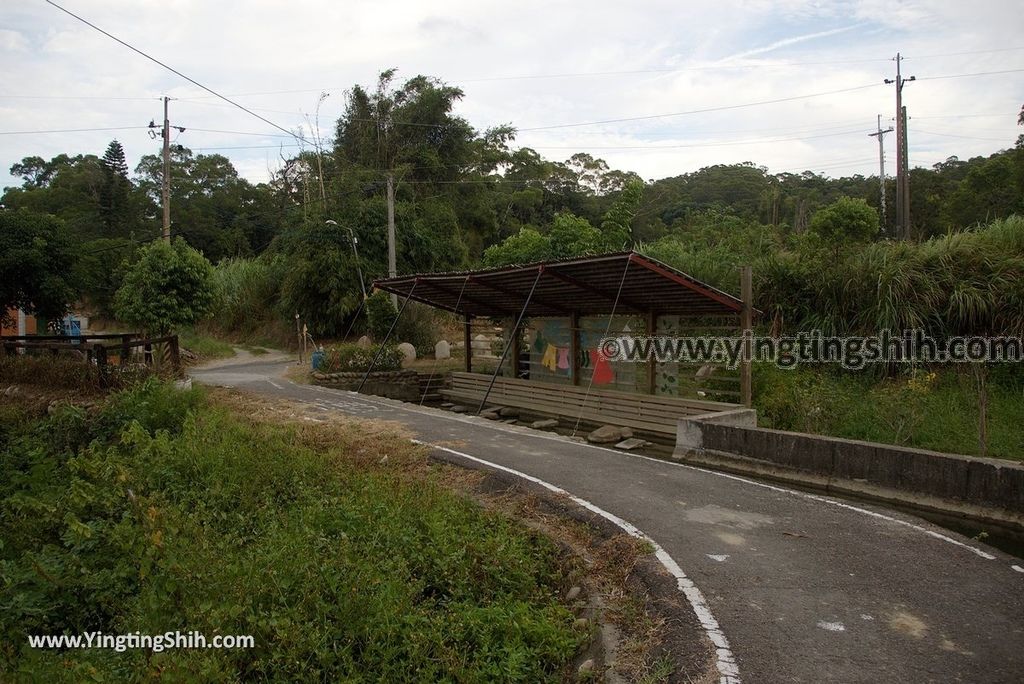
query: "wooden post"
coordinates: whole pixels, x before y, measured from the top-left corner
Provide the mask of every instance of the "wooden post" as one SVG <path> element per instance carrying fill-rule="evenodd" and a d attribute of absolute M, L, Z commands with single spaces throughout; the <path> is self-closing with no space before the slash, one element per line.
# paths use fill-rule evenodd
<path fill-rule="evenodd" d="M 152 343 L 147 340 L 144 345 L 144 361 L 145 365 L 150 366 L 153 364 Z"/>
<path fill-rule="evenodd" d="M 511 358 L 510 365 L 511 373 L 509 377 L 514 379 L 519 377 L 520 358 L 521 352 L 521 342 L 519 332 L 519 327 L 514 327 L 511 332 L 512 337 Z"/>
<path fill-rule="evenodd" d="M 752 341 L 748 336 L 752 331 L 752 315 L 753 309 L 752 298 L 752 266 L 741 266 L 741 297 L 743 304 L 741 311 L 741 333 L 744 337 L 743 348 L 743 359 L 740 366 L 741 378 L 741 402 L 748 408 L 752 406 L 752 372 L 751 363 Z"/>
<path fill-rule="evenodd" d="M 471 316 L 467 315 L 466 314 L 464 324 L 464 340 L 465 362 L 465 372 L 470 373 L 472 372 L 472 339 Z"/>
<path fill-rule="evenodd" d="M 130 356 L 130 346 L 129 348 L 130 335 L 122 335 L 121 338 L 120 357 L 119 362 L 122 367 L 129 362 Z"/>
<path fill-rule="evenodd" d="M 303 340 L 302 338 L 300 318 L 299 313 L 295 312 L 295 319 L 297 338 L 297 347 L 298 345 L 297 353 L 299 358 L 298 362 L 299 366 L 304 364 L 303 346 L 302 344 Z"/>
<path fill-rule="evenodd" d="M 649 394 L 655 395 L 656 374 L 657 360 L 653 353 L 647 364 L 648 386 Z M 656 333 L 656 326 L 657 316 L 652 310 L 647 317 L 647 334 L 648 338 L 653 338 Z"/>
<path fill-rule="evenodd" d="M 175 374 L 180 374 L 181 370 L 179 343 L 178 335 L 175 335 L 171 337 L 169 345 L 171 362 L 175 372 Z"/>
<path fill-rule="evenodd" d="M 570 317 L 570 346 L 571 368 L 571 378 L 572 384 L 578 386 L 580 383 L 580 329 L 580 318 L 578 312 L 574 311 Z"/>
<path fill-rule="evenodd" d="M 94 344 L 92 350 L 95 356 L 99 380 L 101 386 L 105 387 L 108 383 L 107 352 L 106 347 L 100 343 Z"/>

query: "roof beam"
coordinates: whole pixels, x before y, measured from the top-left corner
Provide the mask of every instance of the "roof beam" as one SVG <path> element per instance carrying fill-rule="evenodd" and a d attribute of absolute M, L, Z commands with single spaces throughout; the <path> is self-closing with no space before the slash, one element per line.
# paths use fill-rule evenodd
<path fill-rule="evenodd" d="M 631 262 L 669 279 L 689 289 L 717 302 L 738 313 L 742 308 L 742 303 L 729 296 L 715 290 L 702 286 L 664 268 L 634 253 L 629 256 Z"/>
<path fill-rule="evenodd" d="M 499 311 L 504 315 L 515 315 L 516 312 L 495 305 L 491 302 L 486 302 L 466 293 L 464 286 L 461 295 L 453 290 L 445 286 L 427 279 L 420 280 L 420 286 L 427 286 L 436 290 L 475 304 L 485 310 Z M 466 313 L 463 311 L 457 310 L 458 302 L 455 308 L 448 309 L 460 313 Z M 471 281 L 471 277 L 467 277 L 467 280 Z"/>
<path fill-rule="evenodd" d="M 482 277 L 476 276 L 469 276 L 469 281 L 487 288 L 518 299 L 522 299 L 522 293 L 512 289 L 492 283 L 486 282 Z M 534 295 L 531 299 L 545 306 L 568 315 L 572 313 L 572 309 Z M 538 276 L 542 276 L 546 271 L 545 266 L 538 266 Z"/>
<path fill-rule="evenodd" d="M 566 283 L 587 291 L 594 293 L 603 298 L 613 302 L 618 301 L 637 312 L 644 313 L 648 313 L 648 308 L 642 306 L 620 296 L 616 296 L 605 290 L 595 287 L 576 278 L 565 274 L 549 266 L 546 270 L 546 273 Z"/>

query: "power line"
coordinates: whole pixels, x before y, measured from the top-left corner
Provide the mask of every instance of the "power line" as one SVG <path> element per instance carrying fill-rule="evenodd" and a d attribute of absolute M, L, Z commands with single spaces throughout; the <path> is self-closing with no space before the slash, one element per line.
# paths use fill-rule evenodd
<path fill-rule="evenodd" d="M 272 121 L 260 115 L 238 103 L 224 96 L 159 60 L 104 30 L 80 16 L 64 8 L 51 0 L 44 0 L 50 5 L 103 34 L 140 55 L 177 75 L 216 97 L 255 117 L 279 130 L 305 142 L 312 143 L 280 126 Z"/>
<path fill-rule="evenodd" d="M 537 131 L 614 123 L 619 123 L 672 117 L 737 109 L 749 107 L 766 105 L 856 91 L 875 87 L 880 84 L 873 83 L 854 87 L 767 100 L 732 105 L 712 107 L 679 112 L 602 120 L 525 128 L 518 129 L 519 132 Z"/>
<path fill-rule="evenodd" d="M 917 78 L 917 80 L 935 80 L 950 79 L 970 77 L 994 75 L 1024 72 L 1024 68 L 1014 69 L 995 71 L 948 75 L 924 77 Z"/>
<path fill-rule="evenodd" d="M 146 126 L 121 126 L 117 127 L 85 128 L 63 129 L 33 130 L 13 131 L 6 131 L 0 132 L 0 135 L 19 135 L 40 134 L 63 133 L 88 132 L 116 131 L 125 130 L 146 129 Z"/>

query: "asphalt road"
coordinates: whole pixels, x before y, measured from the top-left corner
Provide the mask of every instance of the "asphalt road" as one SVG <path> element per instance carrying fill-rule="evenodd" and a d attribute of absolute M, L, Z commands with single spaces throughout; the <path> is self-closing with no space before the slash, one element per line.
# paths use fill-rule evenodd
<path fill-rule="evenodd" d="M 793 490 L 725 474 L 573 442 L 559 436 L 374 397 L 296 384 L 282 377 L 287 364 L 279 360 L 242 360 L 231 365 L 194 371 L 195 380 L 310 403 L 322 410 L 402 422 L 424 443 L 446 446 L 445 457 L 477 468 L 503 467 L 562 489 L 636 528 L 653 540 L 696 586 L 687 597 L 705 600 L 695 611 L 709 610 L 728 643 L 719 652 L 721 670 L 733 657 L 742 682 L 1022 682 L 1024 673 L 1024 561 L 904 513 Z"/>

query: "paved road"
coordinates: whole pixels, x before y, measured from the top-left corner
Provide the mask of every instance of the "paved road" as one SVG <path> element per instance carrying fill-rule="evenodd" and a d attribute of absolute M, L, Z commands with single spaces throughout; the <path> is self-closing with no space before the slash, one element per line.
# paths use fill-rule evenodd
<path fill-rule="evenodd" d="M 194 372 L 196 380 L 311 403 L 326 411 L 400 421 L 426 443 L 448 445 L 447 457 L 481 468 L 480 460 L 514 470 L 563 489 L 638 528 L 661 546 L 695 585 L 725 635 L 743 682 L 1024 682 L 1024 562 L 916 518 L 881 508 L 800 492 L 724 474 L 576 443 L 554 435 L 373 397 L 295 384 L 280 376 L 286 367 L 280 362 L 254 361 Z"/>

